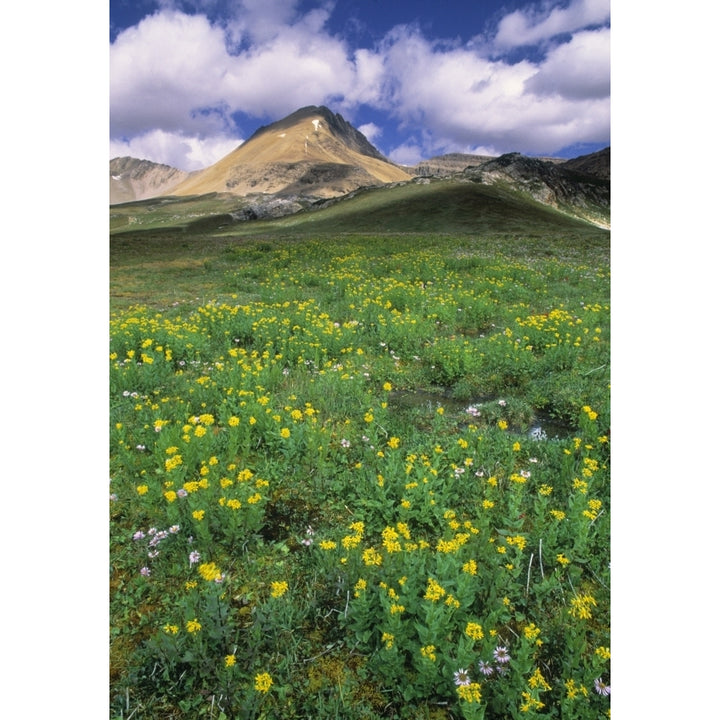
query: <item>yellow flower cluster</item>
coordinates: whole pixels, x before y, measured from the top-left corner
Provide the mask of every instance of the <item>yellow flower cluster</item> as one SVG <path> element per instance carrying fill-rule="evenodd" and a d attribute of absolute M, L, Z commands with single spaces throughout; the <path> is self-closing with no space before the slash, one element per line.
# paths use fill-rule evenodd
<path fill-rule="evenodd" d="M 446 595 L 445 589 L 433 578 L 429 578 L 424 598 L 433 601 L 431 602 L 436 602 Z"/>
<path fill-rule="evenodd" d="M 522 693 L 522 697 L 524 701 L 520 706 L 520 711 L 524 713 L 530 712 L 531 710 L 540 709 L 544 707 L 544 703 L 538 699 L 532 696 L 530 692 L 524 691 Z"/>
<path fill-rule="evenodd" d="M 564 682 L 566 690 L 566 697 L 571 700 L 575 699 L 578 695 L 582 695 L 584 697 L 588 697 L 588 691 L 586 687 L 582 685 L 577 685 L 574 679 L 569 679 Z"/>
<path fill-rule="evenodd" d="M 266 693 L 269 691 L 273 683 L 272 678 L 268 672 L 258 673 L 255 677 L 254 684 L 255 690 L 259 692 Z"/>
<path fill-rule="evenodd" d="M 518 549 L 522 551 L 526 545 L 526 538 L 520 535 L 514 536 L 509 536 L 505 539 L 509 545 L 515 545 Z"/>
<path fill-rule="evenodd" d="M 473 622 L 468 622 L 465 629 L 465 634 L 469 637 L 474 640 L 480 640 L 484 637 L 484 633 L 481 625 L 477 623 Z"/>
<path fill-rule="evenodd" d="M 571 616 L 581 619 L 592 619 L 591 607 L 597 606 L 596 600 L 589 594 L 579 595 L 571 599 L 570 604 L 571 606 L 568 612 Z"/>
<path fill-rule="evenodd" d="M 214 581 L 219 579 L 223 576 L 220 570 L 214 562 L 204 563 L 198 566 L 198 571 L 202 578 L 208 581 Z"/>
<path fill-rule="evenodd" d="M 482 699 L 481 688 L 480 684 L 472 682 L 466 685 L 461 685 L 457 687 L 457 694 L 462 701 L 469 703 L 480 703 Z"/>
<path fill-rule="evenodd" d="M 363 551 L 363 561 L 366 566 L 380 566 L 382 563 L 382 555 L 372 547 Z"/>
<path fill-rule="evenodd" d="M 278 598 L 284 595 L 287 591 L 289 587 L 287 581 L 272 581 L 271 584 L 271 596 L 274 598 Z"/>

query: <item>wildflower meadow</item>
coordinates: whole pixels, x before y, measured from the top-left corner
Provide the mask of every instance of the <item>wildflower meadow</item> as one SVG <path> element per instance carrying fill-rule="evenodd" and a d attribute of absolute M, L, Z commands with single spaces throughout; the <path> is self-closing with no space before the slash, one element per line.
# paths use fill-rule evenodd
<path fill-rule="evenodd" d="M 172 300 L 172 282 L 147 278 L 143 303 L 111 303 L 109 373 L 110 411 L 110 714 L 112 718 L 343 718 L 594 719 L 610 716 L 610 276 L 608 241 L 584 244 L 561 238 L 484 241 L 470 237 L 375 236 L 237 241 L 208 251 L 185 282 L 203 289 Z"/>

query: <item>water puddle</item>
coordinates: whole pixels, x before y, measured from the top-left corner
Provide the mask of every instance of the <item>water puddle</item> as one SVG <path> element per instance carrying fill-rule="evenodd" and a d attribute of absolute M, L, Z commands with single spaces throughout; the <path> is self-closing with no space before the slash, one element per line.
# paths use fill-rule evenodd
<path fill-rule="evenodd" d="M 483 419 L 488 417 L 487 408 L 504 403 L 503 398 L 483 397 L 471 401 L 455 399 L 448 390 L 431 391 L 427 390 L 416 390 L 414 391 L 393 391 L 389 398 L 389 405 L 399 410 L 426 410 L 429 414 L 441 407 L 462 424 L 471 423 L 473 418 Z M 558 422 L 547 414 L 535 411 L 527 423 L 523 423 L 523 427 L 510 425 L 509 431 L 520 435 L 525 434 L 532 440 L 538 441 L 569 438 L 576 434 L 576 429 Z"/>

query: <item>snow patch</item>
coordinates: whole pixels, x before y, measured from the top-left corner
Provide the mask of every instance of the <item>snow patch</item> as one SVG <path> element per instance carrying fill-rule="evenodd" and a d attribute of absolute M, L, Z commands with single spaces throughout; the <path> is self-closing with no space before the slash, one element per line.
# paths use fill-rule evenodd
<path fill-rule="evenodd" d="M 283 138 L 286 136 L 286 133 L 280 133 L 278 136 L 278 137 Z"/>
<path fill-rule="evenodd" d="M 321 121 L 318 119 L 313 119 L 312 122 L 314 126 L 315 130 L 315 132 L 318 132 L 321 124 Z"/>

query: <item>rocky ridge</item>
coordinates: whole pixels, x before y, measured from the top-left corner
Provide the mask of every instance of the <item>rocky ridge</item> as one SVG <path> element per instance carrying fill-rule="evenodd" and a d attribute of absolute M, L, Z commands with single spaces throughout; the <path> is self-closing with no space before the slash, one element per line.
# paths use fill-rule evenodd
<path fill-rule="evenodd" d="M 110 205 L 152 198 L 168 194 L 180 183 L 188 177 L 189 173 L 170 166 L 149 161 L 130 157 L 120 157 L 110 160 Z"/>
<path fill-rule="evenodd" d="M 610 189 L 610 148 L 566 161 L 555 158 L 534 158 L 513 152 L 497 157 L 458 153 L 436 156 L 410 167 L 401 167 L 387 160 L 366 138 L 341 116 L 324 107 L 308 106 L 272 124 L 261 127 L 245 142 L 212 166 L 191 174 L 168 166 L 131 158 L 116 158 L 110 161 L 110 204 L 165 196 L 182 197 L 216 193 L 243 198 L 238 211 L 232 215 L 232 222 L 283 216 L 314 207 L 323 207 L 371 187 L 410 182 L 428 183 L 440 180 L 502 185 L 562 212 L 603 227 L 609 227 Z"/>

